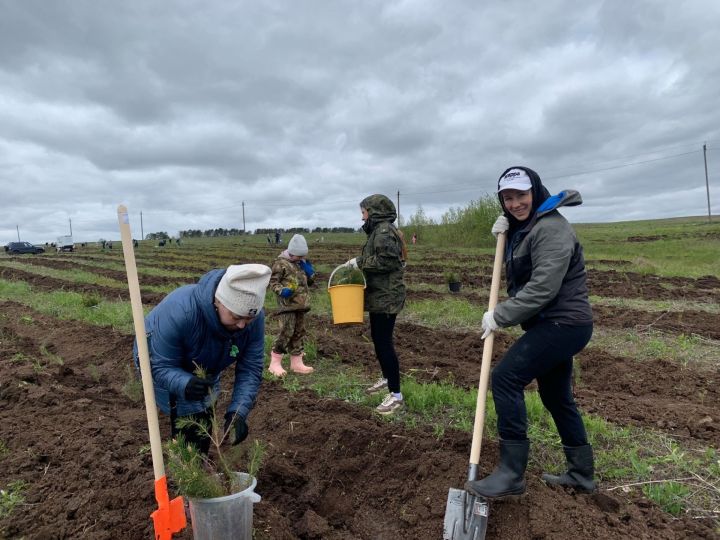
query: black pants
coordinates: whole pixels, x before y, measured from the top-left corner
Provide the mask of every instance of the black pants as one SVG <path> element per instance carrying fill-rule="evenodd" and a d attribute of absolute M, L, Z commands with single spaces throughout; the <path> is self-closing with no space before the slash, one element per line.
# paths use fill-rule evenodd
<path fill-rule="evenodd" d="M 383 376 L 388 382 L 388 388 L 390 392 L 400 393 L 400 376 L 399 363 L 393 342 L 393 333 L 397 315 L 386 313 L 369 313 L 371 336 L 374 345 L 376 356 L 379 362 Z"/>
<path fill-rule="evenodd" d="M 210 446 L 210 438 L 202 432 L 195 426 L 180 428 L 177 425 L 177 420 L 184 417 L 177 418 L 175 396 L 171 395 L 170 399 L 171 415 L 170 413 L 171 423 L 171 437 L 175 438 L 178 434 L 182 434 L 186 443 L 191 444 L 197 448 L 201 453 L 207 456 Z M 195 420 L 206 425 L 211 429 L 212 413 L 210 409 L 189 416 Z"/>
<path fill-rule="evenodd" d="M 498 419 L 498 430 L 500 438 L 507 440 L 525 440 L 527 436 L 527 413 L 524 398 L 524 389 L 533 379 L 537 379 L 539 394 L 543 404 L 552 416 L 564 446 L 581 446 L 587 444 L 586 431 L 572 394 L 572 378 L 573 356 L 586 346 L 592 335 L 592 325 L 582 326 L 561 325 L 545 321 L 537 324 L 527 331 L 507 352 L 500 363 L 492 372 L 492 391 Z"/>

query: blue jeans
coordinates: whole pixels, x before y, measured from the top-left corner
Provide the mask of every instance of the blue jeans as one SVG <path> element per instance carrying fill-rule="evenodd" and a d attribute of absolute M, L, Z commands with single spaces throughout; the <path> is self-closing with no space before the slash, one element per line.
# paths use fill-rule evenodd
<path fill-rule="evenodd" d="M 539 394 L 543 404 L 552 416 L 564 446 L 581 446 L 587 444 L 587 437 L 583 422 L 572 394 L 572 378 L 573 356 L 582 350 L 590 340 L 593 329 L 592 325 L 580 326 L 563 325 L 548 321 L 542 321 L 530 328 L 508 351 L 492 373 L 492 390 L 498 421 L 498 432 L 501 439 L 510 440 L 527 440 L 527 413 L 524 398 L 524 389 L 533 379 L 537 380 Z"/>

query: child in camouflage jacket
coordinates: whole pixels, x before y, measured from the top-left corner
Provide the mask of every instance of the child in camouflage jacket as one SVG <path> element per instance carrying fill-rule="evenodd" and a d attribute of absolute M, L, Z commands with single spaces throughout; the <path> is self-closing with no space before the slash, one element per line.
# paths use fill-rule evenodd
<path fill-rule="evenodd" d="M 282 366 L 283 354 L 290 353 L 290 369 L 296 373 L 305 374 L 311 373 L 315 369 L 303 363 L 305 330 L 305 315 L 309 310 L 309 286 L 314 282 L 314 270 L 311 263 L 305 259 L 308 252 L 307 242 L 302 235 L 295 234 L 291 239 L 286 250 L 279 255 L 273 264 L 269 287 L 277 296 L 280 309 L 277 313 L 280 329 L 271 351 L 270 373 L 279 377 L 287 374 Z"/>

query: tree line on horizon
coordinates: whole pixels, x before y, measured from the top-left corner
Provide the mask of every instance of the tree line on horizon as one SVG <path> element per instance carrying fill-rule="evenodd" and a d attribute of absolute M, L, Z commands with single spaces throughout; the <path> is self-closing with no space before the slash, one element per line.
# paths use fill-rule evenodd
<path fill-rule="evenodd" d="M 401 227 L 408 242 L 414 234 L 422 244 L 470 247 L 491 247 L 495 242 L 489 231 L 501 210 L 497 197 L 486 196 L 481 199 L 470 201 L 466 207 L 451 208 L 436 221 L 426 215 L 422 206 L 418 206 L 416 212 L 407 219 L 400 218 Z M 259 228 L 252 231 L 244 231 L 238 228 L 217 228 L 204 230 L 196 229 L 178 231 L 180 238 L 211 238 L 250 235 L 300 234 L 317 233 L 329 234 L 334 233 L 353 233 L 362 232 L 362 228 L 342 227 L 295 227 L 291 228 Z M 166 240 L 171 238 L 165 231 L 146 234 L 145 240 Z"/>

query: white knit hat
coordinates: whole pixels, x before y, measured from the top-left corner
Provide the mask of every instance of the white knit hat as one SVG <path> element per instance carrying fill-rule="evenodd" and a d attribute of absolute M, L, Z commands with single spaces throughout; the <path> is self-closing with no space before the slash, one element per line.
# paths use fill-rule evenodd
<path fill-rule="evenodd" d="M 246 317 L 256 316 L 263 307 L 266 291 L 271 275 L 271 269 L 267 266 L 259 264 L 246 264 L 242 265 L 233 265 L 229 266 L 220 281 L 214 296 L 227 308 L 236 315 Z"/>
<path fill-rule="evenodd" d="M 308 254 L 308 246 L 306 240 L 303 236 L 299 234 L 295 234 L 291 239 L 288 245 L 288 251 L 290 255 L 298 256 L 303 257 Z"/>

